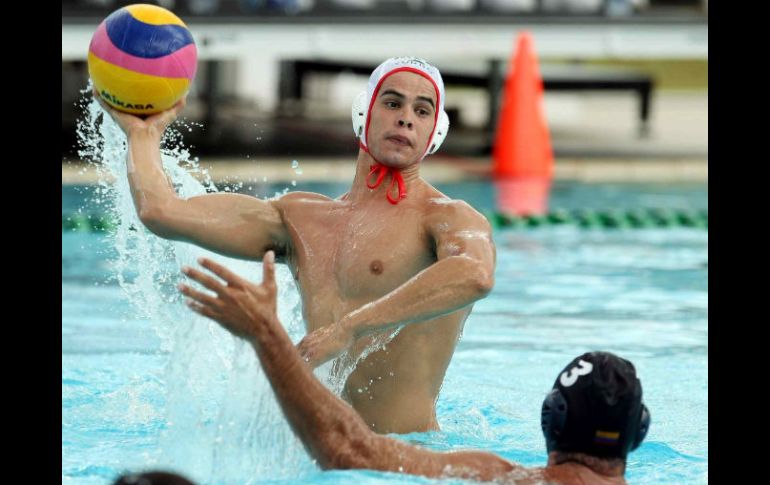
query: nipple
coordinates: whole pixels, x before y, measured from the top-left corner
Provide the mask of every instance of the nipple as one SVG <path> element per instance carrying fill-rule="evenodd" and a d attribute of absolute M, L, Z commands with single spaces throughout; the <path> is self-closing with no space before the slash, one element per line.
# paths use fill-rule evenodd
<path fill-rule="evenodd" d="M 378 275 L 382 273 L 383 271 L 383 265 L 381 261 L 379 260 L 375 260 L 371 262 L 370 266 L 370 270 L 372 274 Z"/>

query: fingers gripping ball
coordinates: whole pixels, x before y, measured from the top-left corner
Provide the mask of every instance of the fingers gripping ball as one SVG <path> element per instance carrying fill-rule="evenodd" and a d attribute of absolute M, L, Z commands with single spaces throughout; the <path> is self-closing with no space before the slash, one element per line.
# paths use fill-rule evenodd
<path fill-rule="evenodd" d="M 197 52 L 193 37 L 185 24 L 171 12 L 155 5 L 135 4 L 120 9 L 112 13 L 99 25 L 91 40 L 88 56 L 89 74 L 101 97 L 115 109 L 132 114 L 146 115 L 163 111 L 171 107 L 186 94 L 195 76 L 197 65 Z"/>

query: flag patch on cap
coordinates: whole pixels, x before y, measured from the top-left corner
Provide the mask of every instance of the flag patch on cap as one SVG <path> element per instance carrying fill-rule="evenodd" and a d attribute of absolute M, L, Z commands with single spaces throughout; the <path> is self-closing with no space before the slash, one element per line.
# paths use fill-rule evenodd
<path fill-rule="evenodd" d="M 620 432 L 613 432 L 597 430 L 595 434 L 594 442 L 598 444 L 603 444 L 612 445 L 617 444 L 620 436 Z"/>

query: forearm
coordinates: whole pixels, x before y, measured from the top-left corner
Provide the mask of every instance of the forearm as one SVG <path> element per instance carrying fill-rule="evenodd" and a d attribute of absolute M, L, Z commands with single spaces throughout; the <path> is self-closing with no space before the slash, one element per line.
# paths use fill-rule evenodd
<path fill-rule="evenodd" d="M 357 337 L 370 332 L 400 325 L 424 321 L 456 311 L 484 297 L 491 289 L 493 282 L 492 270 L 483 266 L 476 260 L 463 256 L 453 256 L 439 261 L 419 273 L 402 285 L 377 300 L 363 306 L 346 315 L 343 324 L 349 326 Z"/>
<path fill-rule="evenodd" d="M 266 375 L 288 422 L 307 450 L 323 469 L 367 469 L 407 473 L 430 477 L 451 476 L 471 478 L 480 476 L 479 470 L 490 469 L 489 463 L 474 463 L 470 467 L 464 453 L 437 453 L 385 436 L 378 435 L 369 429 L 354 409 L 333 394 L 316 379 L 308 365 L 300 357 L 283 328 L 276 319 L 257 330 L 251 340 Z"/>
<path fill-rule="evenodd" d="M 276 319 L 255 331 L 251 342 L 287 420 L 308 451 L 318 462 L 322 468 L 374 468 L 376 442 L 381 438 L 370 430 L 355 411 L 326 388 L 316 379 L 307 363 L 303 361 L 283 328 Z"/>
<path fill-rule="evenodd" d="M 137 212 L 142 219 L 150 218 L 168 202 L 177 198 L 176 193 L 163 168 L 160 150 L 161 134 L 155 127 L 131 129 L 127 135 L 128 144 L 127 165 L 128 178 L 132 195 Z"/>
<path fill-rule="evenodd" d="M 439 453 L 424 449 L 372 432 L 354 410 L 324 387 L 313 375 L 310 368 L 300 357 L 279 322 L 275 320 L 261 329 L 255 336 L 252 343 L 287 420 L 310 454 L 325 469 L 367 469 L 400 472 L 431 477 L 450 476 L 488 481 L 502 476 L 511 470 L 511 464 L 489 453 L 475 452 Z"/>
<path fill-rule="evenodd" d="M 405 473 L 435 478 L 442 477 L 455 477 L 485 481 L 500 479 L 513 469 L 514 465 L 490 453 L 478 451 L 466 451 L 443 453 L 425 449 L 372 432 L 354 410 L 324 387 L 313 375 L 310 368 L 300 357 L 283 328 L 276 319 L 257 330 L 251 341 L 287 420 L 310 454 L 325 469 L 367 469 Z"/>

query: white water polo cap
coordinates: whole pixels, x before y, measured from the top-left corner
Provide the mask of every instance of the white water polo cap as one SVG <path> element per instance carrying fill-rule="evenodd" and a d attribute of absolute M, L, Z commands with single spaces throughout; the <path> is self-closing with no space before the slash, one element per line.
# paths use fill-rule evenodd
<path fill-rule="evenodd" d="M 385 79 L 389 76 L 398 72 L 413 72 L 426 78 L 433 84 L 437 99 L 434 128 L 421 159 L 428 155 L 436 152 L 446 137 L 449 126 L 449 119 L 444 109 L 445 91 L 443 80 L 438 69 L 421 59 L 413 57 L 397 57 L 388 59 L 377 67 L 371 74 L 366 91 L 359 94 L 354 101 L 352 108 L 352 119 L 354 132 L 364 150 L 368 151 L 368 144 L 367 140 L 371 111 L 378 92 Z"/>

